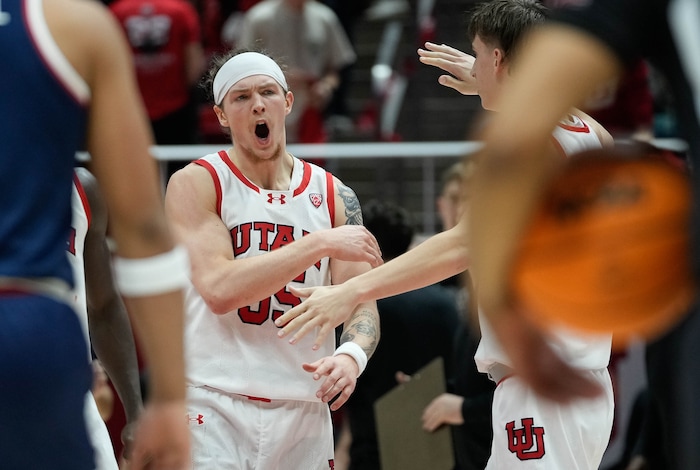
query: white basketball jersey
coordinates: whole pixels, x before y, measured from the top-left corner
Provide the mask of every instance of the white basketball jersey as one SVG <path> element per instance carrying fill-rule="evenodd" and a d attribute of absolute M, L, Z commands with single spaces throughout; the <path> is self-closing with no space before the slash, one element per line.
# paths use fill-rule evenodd
<path fill-rule="evenodd" d="M 586 334 L 561 327 L 553 327 L 549 343 L 562 359 L 574 368 L 592 370 L 601 369 L 607 367 L 610 357 L 612 336 L 607 334 L 603 335 Z M 575 116 L 569 116 L 574 120 L 570 123 L 560 124 L 553 133 L 555 144 L 565 157 L 582 151 L 602 147 L 600 140 L 595 133 L 586 122 Z M 487 373 L 491 365 L 498 363 L 509 366 L 511 362 L 507 357 L 485 317 L 480 311 L 479 315 L 482 337 L 475 356 L 475 360 L 479 371 Z"/>
<path fill-rule="evenodd" d="M 92 358 L 88 325 L 87 302 L 84 261 L 84 243 L 91 221 L 91 213 L 88 201 L 82 185 L 78 177 L 74 174 L 74 181 L 72 193 L 72 216 L 71 229 L 67 246 L 67 254 L 73 271 L 74 281 L 73 298 L 75 311 L 78 317 L 88 345 L 87 354 L 91 362 Z M 88 434 L 95 451 L 96 470 L 117 470 L 118 466 L 107 428 L 99 413 L 92 392 L 87 392 L 85 399 L 84 411 Z"/>
<path fill-rule="evenodd" d="M 84 260 L 84 243 L 90 223 L 91 215 L 89 205 L 83 188 L 77 176 L 78 175 L 74 175 L 74 180 L 71 205 L 72 207 L 72 216 L 71 229 L 67 246 L 67 253 L 73 271 L 74 281 L 73 297 L 75 310 L 78 315 L 88 346 L 87 354 L 91 361 L 91 355 L 88 325 L 86 291 L 85 281 Z"/>
<path fill-rule="evenodd" d="M 256 303 L 221 315 L 214 314 L 191 284 L 186 291 L 186 316 L 185 339 L 188 385 L 193 386 L 209 386 L 225 392 L 272 399 L 319 401 L 315 394 L 319 385 L 302 367 L 302 363 L 315 361 L 334 352 L 335 338 L 331 334 L 319 351 L 311 351 L 315 334 L 310 334 L 293 346 L 276 336 L 279 330 L 272 321 L 301 301 L 284 288 L 275 294 Z M 210 172 L 216 190 L 218 213 L 229 231 L 235 259 L 262 255 L 299 239 L 308 233 L 333 227 L 334 213 L 334 187 L 332 175 L 321 168 L 295 158 L 289 190 L 267 190 L 260 188 L 246 178 L 230 159 L 225 151 L 194 161 Z M 300 274 L 291 283 L 297 287 L 330 285 L 329 258 L 323 258 Z"/>

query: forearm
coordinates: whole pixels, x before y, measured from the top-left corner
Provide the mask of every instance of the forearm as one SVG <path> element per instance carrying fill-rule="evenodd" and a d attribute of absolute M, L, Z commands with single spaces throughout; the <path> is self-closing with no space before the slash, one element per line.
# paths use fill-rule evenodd
<path fill-rule="evenodd" d="M 149 369 L 149 401 L 157 402 L 180 401 L 185 399 L 184 374 L 183 329 L 183 317 L 180 313 L 183 308 L 183 296 L 181 290 L 153 296 L 125 298 L 130 315 L 140 343 L 145 352 Z"/>
<path fill-rule="evenodd" d="M 376 303 L 372 301 L 362 303 L 355 309 L 351 317 L 344 325 L 343 332 L 340 339 L 340 344 L 351 341 L 359 345 L 363 350 L 369 359 L 375 351 L 380 338 L 380 323 Z"/>
<path fill-rule="evenodd" d="M 123 304 L 119 297 L 114 297 L 102 310 L 99 321 L 90 321 L 89 328 L 93 348 L 115 388 L 123 405 L 126 416 L 128 422 L 135 422 L 142 408 L 142 401 L 135 345 L 131 326 Z"/>
<path fill-rule="evenodd" d="M 428 286 L 462 272 L 468 268 L 469 262 L 466 241 L 467 234 L 458 226 L 453 229 L 437 234 L 400 256 L 362 275 L 348 280 L 346 288 L 357 292 L 358 302 L 362 302 L 380 299 Z"/>
<path fill-rule="evenodd" d="M 253 304 L 278 292 L 293 280 L 323 258 L 331 255 L 329 247 L 324 238 L 323 231 L 312 233 L 287 245 L 258 256 L 221 260 L 214 269 L 211 262 L 198 266 L 195 261 L 193 266 L 192 277 L 195 286 L 214 313 L 224 314 L 239 308 Z M 207 259 L 206 255 L 200 258 Z"/>

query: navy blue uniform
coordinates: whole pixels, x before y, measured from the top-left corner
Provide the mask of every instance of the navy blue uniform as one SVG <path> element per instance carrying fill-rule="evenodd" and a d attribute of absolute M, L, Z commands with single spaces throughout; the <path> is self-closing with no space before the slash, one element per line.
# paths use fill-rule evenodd
<path fill-rule="evenodd" d="M 3 0 L 0 6 L 0 195 L 0 371 L 0 466 L 4 469 L 81 469 L 94 468 L 83 416 L 84 397 L 91 384 L 91 373 L 85 353 L 86 346 L 76 314 L 65 299 L 73 281 L 66 253 L 71 217 L 71 188 L 75 153 L 83 143 L 86 128 L 88 88 L 59 51 L 44 22 L 41 0 Z"/>

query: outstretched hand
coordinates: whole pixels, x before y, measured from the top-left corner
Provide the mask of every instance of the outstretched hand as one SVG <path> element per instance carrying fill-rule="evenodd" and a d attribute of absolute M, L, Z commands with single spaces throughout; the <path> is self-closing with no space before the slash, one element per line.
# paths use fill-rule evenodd
<path fill-rule="evenodd" d="M 274 321 L 277 326 L 284 326 L 278 333 L 278 337 L 284 337 L 291 333 L 295 332 L 289 342 L 293 345 L 316 328 L 319 328 L 312 349 L 317 350 L 323 343 L 328 334 L 333 334 L 336 327 L 346 321 L 360 302 L 356 301 L 355 294 L 345 284 L 338 285 L 299 288 L 288 286 L 289 291 L 295 296 L 306 299 L 297 306 L 289 310 Z"/>
<path fill-rule="evenodd" d="M 348 399 L 354 390 L 359 372 L 359 366 L 351 356 L 344 354 L 339 354 L 336 356 L 328 356 L 312 363 L 304 363 L 302 366 L 305 371 L 313 374 L 313 379 L 318 381 L 326 377 L 316 394 L 325 404 L 336 398 L 329 408 L 333 411 L 338 410 Z"/>
<path fill-rule="evenodd" d="M 426 65 L 437 67 L 449 73 L 451 75 L 441 75 L 437 81 L 442 85 L 454 89 L 464 95 L 476 95 L 478 92 L 475 80 L 471 73 L 475 58 L 472 56 L 450 46 L 444 44 L 440 45 L 428 42 L 425 42 L 425 49 L 418 49 L 419 60 Z"/>

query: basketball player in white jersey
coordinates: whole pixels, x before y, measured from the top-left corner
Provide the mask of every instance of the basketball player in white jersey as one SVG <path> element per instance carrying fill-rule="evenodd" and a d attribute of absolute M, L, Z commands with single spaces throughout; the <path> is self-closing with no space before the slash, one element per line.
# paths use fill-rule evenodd
<path fill-rule="evenodd" d="M 122 439 L 125 445 L 124 454 L 128 459 L 133 439 L 133 429 L 142 407 L 136 351 L 132 331 L 125 307 L 113 281 L 110 254 L 106 238 L 107 220 L 107 209 L 94 177 L 86 168 L 76 168 L 72 196 L 72 219 L 70 235 L 67 246 L 67 254 L 73 270 L 75 282 L 74 290 L 75 306 L 88 346 L 87 355 L 91 359 L 90 345 L 115 387 L 124 406 L 127 423 L 122 433 Z M 116 470 L 118 466 L 111 440 L 92 393 L 87 393 L 85 403 L 85 417 L 89 435 L 95 450 L 96 470 Z"/>
<path fill-rule="evenodd" d="M 559 329 L 550 332 L 549 343 L 568 365 L 586 373 L 603 391 L 592 399 L 580 399 L 564 404 L 553 402 L 537 394 L 512 372 L 510 359 L 506 356 L 486 320 L 480 315 L 482 338 L 475 357 L 479 371 L 488 374 L 497 383 L 492 406 L 493 439 L 490 459 L 487 468 L 491 470 L 508 468 L 557 470 L 574 469 L 597 470 L 610 437 L 614 407 L 612 385 L 607 368 L 611 350 L 610 335 L 590 336 Z M 466 270 L 469 266 L 467 215 L 463 215 L 453 229 L 435 235 L 412 250 L 380 267 L 339 286 L 300 290 L 292 289 L 294 294 L 308 298 L 277 321 L 278 325 L 288 324 L 282 331 L 283 336 L 298 329 L 290 341 L 295 342 L 305 337 L 314 327 L 335 325 L 347 315 L 347 310 L 358 302 L 385 297 L 433 283 Z M 484 108 L 497 111 L 500 90 L 505 82 L 511 79 L 510 67 L 518 40 L 524 32 L 544 21 L 543 7 L 531 0 L 495 0 L 478 6 L 472 14 L 469 27 L 475 58 L 446 45 L 426 44 L 427 50 L 419 49 L 422 62 L 443 69 L 452 75 L 440 77 L 439 82 L 466 94 L 479 94 Z M 553 131 L 552 142 L 560 158 L 583 150 L 612 144 L 612 138 L 600 125 L 578 110 L 571 110 Z"/>
<path fill-rule="evenodd" d="M 381 254 L 376 240 L 361 224 L 361 209 L 355 193 L 326 171 L 286 152 L 285 120 L 294 100 L 279 65 L 266 55 L 255 52 L 233 53 L 214 61 L 208 79 L 219 124 L 230 131 L 233 147 L 201 158 L 173 175 L 166 190 L 166 211 L 178 237 L 190 252 L 192 285 L 186 292 L 185 348 L 187 361 L 188 417 L 193 443 L 193 467 L 199 469 L 227 468 L 246 469 L 333 469 L 333 433 L 328 402 L 335 399 L 330 408 L 336 410 L 347 400 L 379 339 L 379 319 L 374 300 L 353 307 L 337 348 L 332 334 L 314 350 L 310 341 L 300 348 L 278 341 L 274 319 L 302 301 L 290 293 L 287 285 L 310 286 L 340 283 L 381 263 Z"/>

